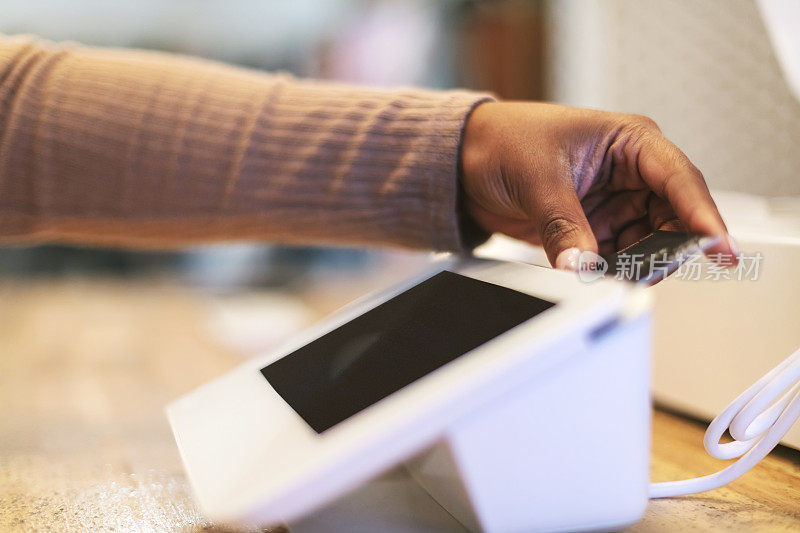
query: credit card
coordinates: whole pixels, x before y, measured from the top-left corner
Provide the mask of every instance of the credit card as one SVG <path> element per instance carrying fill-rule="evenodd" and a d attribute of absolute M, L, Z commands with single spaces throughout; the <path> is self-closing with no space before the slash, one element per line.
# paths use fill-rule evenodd
<path fill-rule="evenodd" d="M 606 275 L 619 279 L 647 285 L 652 285 L 664 279 L 693 257 L 702 253 L 718 242 L 719 238 L 698 234 L 660 230 L 656 230 L 616 253 L 603 258 L 608 264 Z"/>

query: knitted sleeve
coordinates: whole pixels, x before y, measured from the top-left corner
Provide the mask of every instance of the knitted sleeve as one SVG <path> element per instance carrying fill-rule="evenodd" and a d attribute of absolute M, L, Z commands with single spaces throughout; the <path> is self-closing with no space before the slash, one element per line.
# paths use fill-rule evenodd
<path fill-rule="evenodd" d="M 43 42 L 30 37 L 0 37 L 0 239 L 7 241 L 51 241 L 159 247 L 220 240 L 263 240 L 276 242 L 399 246 L 458 251 L 464 244 L 457 217 L 458 151 L 464 123 L 473 108 L 491 96 L 463 91 L 376 90 L 303 80 L 227 66 L 212 62 L 154 52 L 102 49 Z"/>

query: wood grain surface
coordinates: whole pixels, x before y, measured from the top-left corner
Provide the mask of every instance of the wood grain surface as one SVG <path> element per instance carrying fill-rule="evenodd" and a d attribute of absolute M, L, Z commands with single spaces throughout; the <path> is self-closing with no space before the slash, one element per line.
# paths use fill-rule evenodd
<path fill-rule="evenodd" d="M 243 356 L 219 341 L 208 326 L 212 299 L 207 294 L 160 281 L 136 282 L 71 280 L 0 283 L 0 531 L 62 531 L 101 530 L 132 531 L 219 530 L 199 513 L 191 497 L 172 436 L 163 413 L 163 405 L 241 362 Z M 652 502 L 644 519 L 631 531 L 800 531 L 800 453 L 781 448 L 743 478 L 722 489 L 701 495 Z M 652 475 L 655 480 L 678 479 L 711 473 L 725 464 L 705 455 L 701 443 L 703 426 L 678 416 L 657 411 L 654 420 Z M 358 294 L 339 287 L 314 291 L 314 297 L 303 296 L 316 317 Z"/>

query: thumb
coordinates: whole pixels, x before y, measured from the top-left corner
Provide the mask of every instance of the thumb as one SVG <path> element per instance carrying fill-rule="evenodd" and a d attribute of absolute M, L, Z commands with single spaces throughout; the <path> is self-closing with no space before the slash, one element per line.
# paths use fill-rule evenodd
<path fill-rule="evenodd" d="M 535 191 L 531 191 L 531 199 L 527 202 L 526 211 L 538 232 L 551 265 L 560 269 L 577 270 L 579 253 L 588 250 L 597 253 L 597 241 L 571 182 L 554 184 L 548 188 L 540 189 L 538 195 Z"/>

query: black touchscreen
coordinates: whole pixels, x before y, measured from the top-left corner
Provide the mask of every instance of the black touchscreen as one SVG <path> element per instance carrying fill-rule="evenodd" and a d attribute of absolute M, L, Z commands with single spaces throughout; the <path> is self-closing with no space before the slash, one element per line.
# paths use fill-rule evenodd
<path fill-rule="evenodd" d="M 553 306 L 550 302 L 500 286 L 480 281 L 447 271 L 443 271 L 260 370 L 271 386 L 316 432 L 320 433 L 484 343 Z"/>

